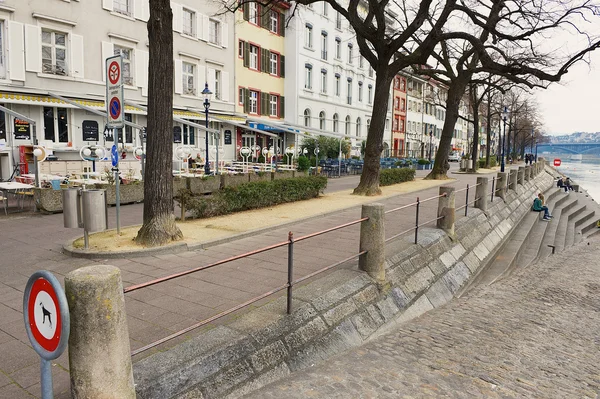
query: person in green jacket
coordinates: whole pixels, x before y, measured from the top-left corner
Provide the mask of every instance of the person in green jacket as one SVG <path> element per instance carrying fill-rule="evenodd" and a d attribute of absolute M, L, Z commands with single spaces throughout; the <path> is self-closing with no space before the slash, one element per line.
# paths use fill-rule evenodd
<path fill-rule="evenodd" d="M 544 205 L 543 194 L 539 193 L 537 198 L 535 198 L 533 204 L 533 208 L 532 206 L 533 211 L 539 212 L 544 211 L 544 215 L 543 219 L 544 221 L 548 221 L 554 216 L 550 215 L 548 207 Z"/>

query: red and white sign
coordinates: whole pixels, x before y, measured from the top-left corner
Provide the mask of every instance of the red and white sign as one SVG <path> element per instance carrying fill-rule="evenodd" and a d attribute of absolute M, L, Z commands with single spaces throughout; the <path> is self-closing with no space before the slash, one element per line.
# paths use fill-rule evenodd
<path fill-rule="evenodd" d="M 57 349 L 60 342 L 62 327 L 62 321 L 57 294 L 49 281 L 43 278 L 39 278 L 33 283 L 27 305 L 27 309 L 29 321 L 29 326 L 33 337 L 40 346 L 49 352 L 53 352 Z"/>
<path fill-rule="evenodd" d="M 561 164 L 561 160 L 557 158 L 558 159 L 554 159 L 554 163 L 553 161 L 554 166 L 560 166 Z"/>
<path fill-rule="evenodd" d="M 107 126 L 110 128 L 122 128 L 124 125 L 124 115 L 122 107 L 124 102 L 123 95 L 122 62 L 122 58 L 120 54 L 106 59 L 106 108 L 108 121 Z"/>

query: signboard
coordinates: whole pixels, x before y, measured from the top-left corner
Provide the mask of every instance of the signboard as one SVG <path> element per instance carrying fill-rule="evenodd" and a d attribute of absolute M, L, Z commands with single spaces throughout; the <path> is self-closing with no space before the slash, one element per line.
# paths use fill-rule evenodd
<path fill-rule="evenodd" d="M 561 160 L 559 159 L 554 159 L 554 163 L 553 161 L 554 166 L 560 166 L 561 164 Z"/>
<path fill-rule="evenodd" d="M 122 128 L 124 125 L 124 114 L 123 109 L 124 105 L 123 92 L 122 69 L 122 59 L 121 55 L 106 58 L 106 95 L 107 113 L 108 121 L 107 126 L 111 128 Z"/>
<path fill-rule="evenodd" d="M 70 320 L 68 306 L 65 294 L 58 280 L 50 273 L 46 271 L 38 271 L 30 277 L 25 289 L 23 305 L 26 332 L 34 349 L 44 360 L 50 360 L 58 358 L 67 346 L 70 328 Z"/>
<path fill-rule="evenodd" d="M 224 133 L 224 144 L 227 145 L 231 145 L 232 143 L 232 134 L 231 130 L 225 130 Z"/>
<path fill-rule="evenodd" d="M 83 141 L 99 141 L 99 126 L 97 121 L 91 120 L 84 120 L 82 123 L 82 127 Z"/>
<path fill-rule="evenodd" d="M 14 118 L 14 138 L 17 139 L 30 140 L 31 138 L 31 128 L 30 123 L 22 119 Z"/>
<path fill-rule="evenodd" d="M 173 129 L 173 142 L 176 143 L 182 143 L 182 130 L 180 126 L 174 126 Z"/>
<path fill-rule="evenodd" d="M 118 166 L 119 154 L 118 156 L 117 146 L 115 145 L 114 144 L 111 148 L 111 162 L 113 167 L 117 167 Z"/>

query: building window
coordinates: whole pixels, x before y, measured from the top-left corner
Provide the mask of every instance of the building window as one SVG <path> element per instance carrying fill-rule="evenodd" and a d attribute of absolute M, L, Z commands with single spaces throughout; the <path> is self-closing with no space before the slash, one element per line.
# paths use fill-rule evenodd
<path fill-rule="evenodd" d="M 305 31 L 305 46 L 309 48 L 313 48 L 312 31 L 313 30 L 312 25 L 308 24 L 306 24 Z"/>
<path fill-rule="evenodd" d="M 372 86 L 370 83 L 368 86 L 368 104 L 372 104 Z"/>
<path fill-rule="evenodd" d="M 219 70 L 215 70 L 214 93 L 214 98 L 218 100 L 221 100 L 222 95 L 220 86 L 221 80 L 221 71 Z"/>
<path fill-rule="evenodd" d="M 220 21 L 212 19 L 210 19 L 209 22 L 209 41 L 210 43 L 220 45 L 221 43 L 221 26 Z"/>
<path fill-rule="evenodd" d="M 132 15 L 131 10 L 131 3 L 130 5 L 131 0 L 113 0 L 113 10 L 118 13 L 125 15 L 130 16 Z"/>
<path fill-rule="evenodd" d="M 340 13 L 338 11 L 336 14 L 336 28 L 341 30 L 342 26 L 342 17 Z"/>
<path fill-rule="evenodd" d="M 327 17 L 328 15 L 328 4 L 325 2 L 323 2 L 323 16 Z"/>
<path fill-rule="evenodd" d="M 311 116 L 310 111 L 309 109 L 305 109 L 304 114 L 304 126 L 306 127 L 310 127 L 310 122 Z"/>
<path fill-rule="evenodd" d="M 183 94 L 192 95 L 196 95 L 195 74 L 195 65 L 191 63 L 186 62 L 182 62 L 182 68 L 183 90 Z"/>
<path fill-rule="evenodd" d="M 399 97 L 395 97 L 394 102 L 394 109 L 399 110 L 400 108 L 400 99 Z"/>
<path fill-rule="evenodd" d="M 349 136 L 350 134 L 350 130 L 351 120 L 349 114 L 345 119 L 345 135 Z"/>
<path fill-rule="evenodd" d="M 327 32 L 324 32 L 324 30 L 321 34 L 321 46 L 322 48 L 321 59 L 326 60 L 328 55 L 327 52 L 328 52 L 327 43 Z"/>
<path fill-rule="evenodd" d="M 0 20 L 0 78 L 6 78 L 6 71 L 5 54 L 4 50 L 5 50 L 4 40 L 5 32 L 4 28 L 5 26 L 4 21 Z M 0 124 L 5 124 L 4 115 L 3 111 L 0 115 L 2 115 L 0 118 Z M 5 133 L 5 128 L 4 131 Z"/>
<path fill-rule="evenodd" d="M 350 64 L 353 64 L 353 47 L 352 43 L 349 43 L 348 46 L 348 58 L 347 62 Z"/>
<path fill-rule="evenodd" d="M 310 64 L 306 64 L 305 67 L 305 89 L 312 89 L 312 67 Z"/>
<path fill-rule="evenodd" d="M 270 116 L 278 117 L 278 103 L 279 101 L 278 96 L 274 95 L 270 95 L 270 106 L 269 110 L 270 112 Z"/>
<path fill-rule="evenodd" d="M 339 129 L 339 118 L 337 113 L 333 115 L 333 131 L 337 133 Z"/>
<path fill-rule="evenodd" d="M 278 75 L 278 71 L 279 55 L 275 53 L 270 53 L 270 74 L 274 75 Z"/>
<path fill-rule="evenodd" d="M 356 137 L 360 137 L 361 135 L 361 119 L 359 118 L 357 118 L 356 125 Z"/>
<path fill-rule="evenodd" d="M 352 104 L 352 80 L 350 79 L 348 79 L 347 84 L 347 104 L 350 105 Z"/>
<path fill-rule="evenodd" d="M 338 97 L 342 96 L 341 95 L 341 78 L 339 74 L 336 74 L 335 77 L 335 95 Z"/>
<path fill-rule="evenodd" d="M 335 57 L 337 60 L 341 59 L 341 39 L 338 37 L 336 37 L 335 42 L 336 42 Z"/>
<path fill-rule="evenodd" d="M 186 145 L 195 145 L 195 129 L 193 126 L 183 125 L 183 144 Z"/>
<path fill-rule="evenodd" d="M 362 103 L 363 101 L 363 82 L 358 82 L 358 101 Z"/>
<path fill-rule="evenodd" d="M 374 71 L 372 67 L 370 65 L 369 70 L 369 74 L 368 72 L 369 77 L 371 77 L 372 79 L 374 72 Z"/>
<path fill-rule="evenodd" d="M 401 78 L 403 79 L 400 79 L 400 89 L 401 91 L 405 91 L 406 84 L 405 79 Z"/>
<path fill-rule="evenodd" d="M 326 123 L 325 112 L 323 111 L 321 111 L 319 115 L 319 127 L 321 130 L 325 130 L 326 128 Z"/>
<path fill-rule="evenodd" d="M 42 30 L 42 65 L 44 73 L 54 74 L 63 76 L 67 75 L 67 66 L 66 62 L 67 56 L 67 36 L 65 33 L 46 30 Z"/>
<path fill-rule="evenodd" d="M 238 45 L 238 57 L 240 58 L 244 58 L 244 44 L 245 42 L 241 40 L 239 40 Z"/>
<path fill-rule="evenodd" d="M 125 85 L 133 86 L 133 80 L 132 55 L 133 51 L 132 49 L 115 45 L 114 48 L 114 55 L 122 55 L 122 70 L 121 68 L 122 76 L 122 80 Z"/>
<path fill-rule="evenodd" d="M 397 117 L 395 117 L 393 123 L 393 129 L 394 131 L 398 131 L 399 129 L 399 118 Z"/>
<path fill-rule="evenodd" d="M 241 87 L 240 87 L 238 91 L 238 102 L 240 105 L 244 105 L 245 89 Z"/>
<path fill-rule="evenodd" d="M 62 143 L 69 143 L 68 120 L 68 113 L 66 108 L 43 107 L 44 119 L 44 140 Z"/>
<path fill-rule="evenodd" d="M 401 99 L 401 105 L 400 108 L 401 106 L 400 110 L 402 111 L 405 111 L 406 103 L 405 99 Z"/>
<path fill-rule="evenodd" d="M 258 114 L 258 100 L 259 92 L 250 90 L 249 93 L 249 112 L 254 114 Z"/>
<path fill-rule="evenodd" d="M 258 57 L 259 49 L 257 46 L 250 44 L 249 47 L 250 63 L 249 65 L 250 69 L 258 70 L 259 66 L 258 61 Z"/>
<path fill-rule="evenodd" d="M 182 12 L 183 22 L 183 33 L 190 36 L 195 36 L 195 14 L 193 11 L 183 8 L 183 14 Z"/>
<path fill-rule="evenodd" d="M 398 77 L 394 78 L 394 89 L 397 89 L 397 91 L 400 87 L 400 79 L 401 78 Z"/>
<path fill-rule="evenodd" d="M 271 9 L 269 17 L 270 19 L 270 23 L 269 28 L 271 32 L 275 33 L 279 33 L 279 12 L 272 10 Z"/>
<path fill-rule="evenodd" d="M 321 70 L 321 93 L 326 94 L 327 92 L 327 71 L 325 70 Z"/>
<path fill-rule="evenodd" d="M 258 4 L 255 2 L 250 2 L 249 5 L 249 22 L 258 25 Z"/>
<path fill-rule="evenodd" d="M 125 138 L 125 142 L 128 143 L 133 143 L 133 128 L 130 126 L 126 125 L 124 128 Z M 118 143 L 123 143 L 123 129 L 116 129 L 116 132 Z M 130 122 L 134 121 L 133 120 L 132 114 L 127 113 L 125 114 L 124 115 L 124 120 Z"/>
<path fill-rule="evenodd" d="M 359 68 L 364 68 L 364 60 L 365 60 L 363 56 L 361 55 L 360 54 L 359 61 Z"/>

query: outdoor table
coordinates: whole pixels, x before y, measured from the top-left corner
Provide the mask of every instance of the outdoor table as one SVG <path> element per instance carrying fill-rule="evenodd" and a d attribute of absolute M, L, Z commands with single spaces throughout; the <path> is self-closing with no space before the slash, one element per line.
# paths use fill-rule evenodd
<path fill-rule="evenodd" d="M 31 190 L 35 187 L 29 184 L 17 182 L 0 182 L 0 190 L 3 190 L 14 195 L 18 203 L 19 190 L 24 193 L 24 190 Z M 20 208 L 23 209 L 25 195 L 23 193 L 21 200 L 21 204 Z"/>

